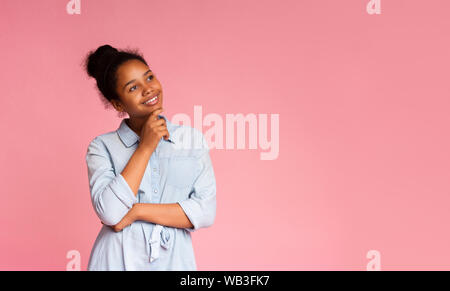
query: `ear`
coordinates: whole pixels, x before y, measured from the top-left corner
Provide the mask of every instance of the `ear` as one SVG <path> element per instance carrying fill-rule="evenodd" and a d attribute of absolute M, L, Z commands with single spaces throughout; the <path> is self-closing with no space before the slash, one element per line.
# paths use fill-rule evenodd
<path fill-rule="evenodd" d="M 114 99 L 112 100 L 111 101 L 111 102 L 113 106 L 116 110 L 120 112 L 124 112 L 124 109 L 120 101 Z"/>

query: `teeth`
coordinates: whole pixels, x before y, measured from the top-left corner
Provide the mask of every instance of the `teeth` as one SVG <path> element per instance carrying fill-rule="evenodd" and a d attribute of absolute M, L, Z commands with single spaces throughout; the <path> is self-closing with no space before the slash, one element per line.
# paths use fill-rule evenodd
<path fill-rule="evenodd" d="M 143 103 L 146 104 L 153 102 L 155 100 L 157 100 L 155 99 L 159 96 L 156 96 L 146 102 Z"/>

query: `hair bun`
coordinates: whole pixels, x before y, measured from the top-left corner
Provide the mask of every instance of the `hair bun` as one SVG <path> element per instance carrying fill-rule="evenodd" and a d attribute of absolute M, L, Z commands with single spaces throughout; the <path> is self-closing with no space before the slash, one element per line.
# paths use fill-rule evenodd
<path fill-rule="evenodd" d="M 102 77 L 105 70 L 108 65 L 111 61 L 119 52 L 116 48 L 106 44 L 107 45 L 100 46 L 94 53 L 90 54 L 87 66 L 88 75 L 97 79 Z"/>

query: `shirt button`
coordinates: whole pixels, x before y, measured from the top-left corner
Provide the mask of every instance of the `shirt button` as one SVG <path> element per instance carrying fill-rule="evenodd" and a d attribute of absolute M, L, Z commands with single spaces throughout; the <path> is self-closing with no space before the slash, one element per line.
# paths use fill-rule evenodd
<path fill-rule="evenodd" d="M 157 193 L 157 189 L 154 189 L 154 192 Z"/>

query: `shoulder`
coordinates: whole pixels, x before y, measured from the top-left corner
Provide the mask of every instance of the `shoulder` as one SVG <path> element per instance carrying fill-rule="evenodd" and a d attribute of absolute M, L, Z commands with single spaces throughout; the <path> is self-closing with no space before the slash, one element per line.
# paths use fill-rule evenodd
<path fill-rule="evenodd" d="M 87 153 L 100 150 L 103 151 L 107 151 L 108 145 L 113 144 L 111 143 L 117 142 L 117 132 L 115 131 L 109 131 L 111 132 L 104 133 L 96 136 L 90 140 L 87 149 Z"/>

